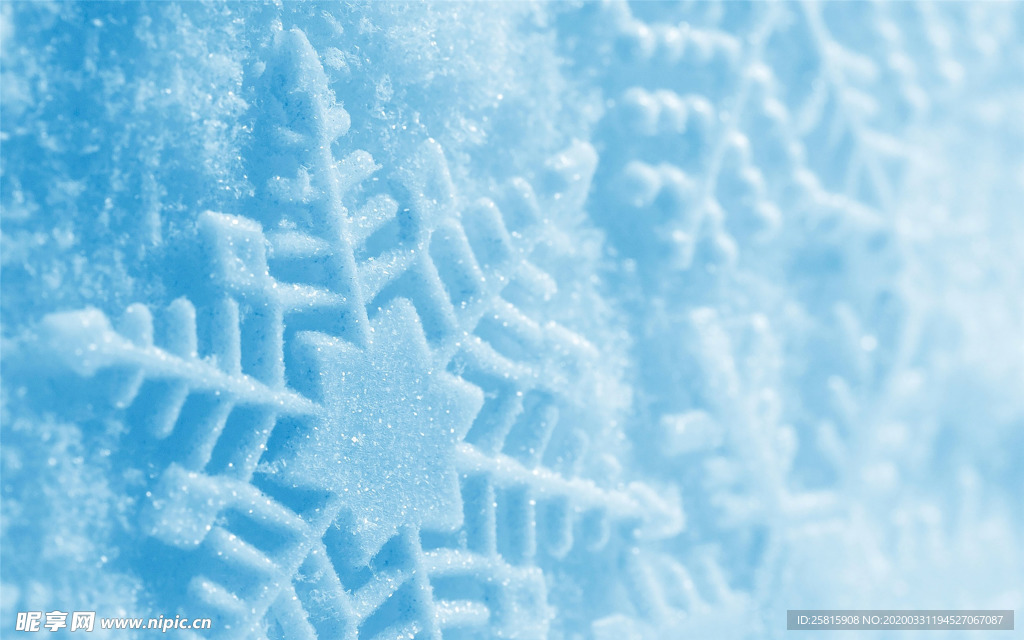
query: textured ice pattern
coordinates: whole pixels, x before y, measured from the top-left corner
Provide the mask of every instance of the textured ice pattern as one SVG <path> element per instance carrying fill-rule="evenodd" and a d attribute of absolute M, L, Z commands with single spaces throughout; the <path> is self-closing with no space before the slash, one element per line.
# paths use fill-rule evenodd
<path fill-rule="evenodd" d="M 700 3 L 52 4 L 4 2 L 0 7 L 2 50 L 2 616 L 5 638 L 19 610 L 96 610 L 100 616 L 212 615 L 212 637 L 277 639 L 518 638 L 585 639 L 782 637 L 787 608 L 1024 608 L 1024 5 L 1009 3 Z"/>

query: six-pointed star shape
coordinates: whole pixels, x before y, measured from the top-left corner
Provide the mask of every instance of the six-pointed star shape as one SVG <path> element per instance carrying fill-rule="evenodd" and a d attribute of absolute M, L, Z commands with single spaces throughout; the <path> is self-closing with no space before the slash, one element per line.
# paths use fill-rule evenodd
<path fill-rule="evenodd" d="M 430 364 L 433 360 L 417 314 L 410 302 L 400 298 L 384 309 L 374 321 L 369 345 L 363 350 L 341 339 L 313 332 L 298 335 L 298 347 L 307 366 L 299 371 L 320 397 L 323 406 L 310 431 L 294 445 L 294 456 L 283 472 L 287 479 L 298 485 L 323 489 L 341 496 L 347 509 L 357 516 L 353 528 L 365 558 L 376 552 L 404 523 L 451 531 L 462 522 L 461 496 L 454 462 L 455 446 L 464 437 L 483 402 L 482 390 Z"/>

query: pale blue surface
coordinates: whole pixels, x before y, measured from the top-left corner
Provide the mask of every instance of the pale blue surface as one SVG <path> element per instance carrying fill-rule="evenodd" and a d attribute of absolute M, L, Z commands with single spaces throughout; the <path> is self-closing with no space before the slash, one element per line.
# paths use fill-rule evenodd
<path fill-rule="evenodd" d="M 17 611 L 96 610 L 99 616 L 211 615 L 216 638 L 782 638 L 787 608 L 1024 608 L 1024 217 L 1024 11 L 1014 3 L 518 3 L 207 5 L 7 2 L 0 6 L 2 55 L 2 633 L 12 635 Z"/>

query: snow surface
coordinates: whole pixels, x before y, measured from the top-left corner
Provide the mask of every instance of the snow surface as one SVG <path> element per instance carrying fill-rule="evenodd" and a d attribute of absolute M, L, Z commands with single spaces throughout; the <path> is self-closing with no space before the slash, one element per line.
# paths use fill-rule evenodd
<path fill-rule="evenodd" d="M 788 608 L 1024 608 L 1024 118 L 1024 5 L 1016 3 L 246 3 L 3 3 L 0 7 L 2 62 L 2 525 L 0 629 L 10 634 L 18 611 L 95 610 L 99 616 L 212 615 L 213 638 L 781 638 Z"/>

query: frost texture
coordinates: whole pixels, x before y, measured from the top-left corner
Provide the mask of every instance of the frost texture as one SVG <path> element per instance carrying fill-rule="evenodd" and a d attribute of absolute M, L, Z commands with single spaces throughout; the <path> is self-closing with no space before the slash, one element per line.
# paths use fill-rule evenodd
<path fill-rule="evenodd" d="M 785 608 L 1023 608 L 1024 303 L 1022 196 L 1023 14 L 1018 4 L 597 2 L 577 4 L 3 4 L 2 17 L 3 392 L 2 623 L 13 625 L 17 610 L 96 610 L 100 616 L 210 615 L 215 638 L 626 638 L 782 636 Z"/>

